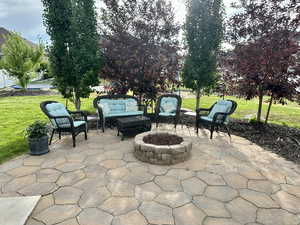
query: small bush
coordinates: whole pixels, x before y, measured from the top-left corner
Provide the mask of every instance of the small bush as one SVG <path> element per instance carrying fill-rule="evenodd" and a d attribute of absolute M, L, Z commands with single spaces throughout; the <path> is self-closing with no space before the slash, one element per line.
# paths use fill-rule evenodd
<path fill-rule="evenodd" d="M 46 122 L 41 121 L 37 121 L 27 127 L 25 131 L 27 137 L 31 139 L 36 138 L 40 138 L 48 134 L 49 130 L 49 127 Z"/>

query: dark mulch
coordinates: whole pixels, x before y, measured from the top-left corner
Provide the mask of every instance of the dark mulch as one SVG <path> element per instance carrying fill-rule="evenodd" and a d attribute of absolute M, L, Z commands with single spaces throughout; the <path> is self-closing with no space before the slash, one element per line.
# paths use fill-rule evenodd
<path fill-rule="evenodd" d="M 281 156 L 286 159 L 294 162 L 300 165 L 300 129 L 292 128 L 285 126 L 278 125 L 274 124 L 264 124 L 250 123 L 246 121 L 238 120 L 234 120 L 229 126 L 231 133 L 237 136 L 241 136 L 262 147 L 266 150 L 273 152 Z M 183 116 L 182 122 L 190 126 L 194 126 L 195 118 L 188 116 Z M 221 131 L 226 132 L 225 130 L 221 128 Z M 204 125 L 202 125 L 206 128 L 210 128 Z"/>
<path fill-rule="evenodd" d="M 152 134 L 145 136 L 143 139 L 144 142 L 149 144 L 160 145 L 174 145 L 179 144 L 183 142 L 183 138 L 176 135 L 168 134 Z"/>
<path fill-rule="evenodd" d="M 286 159 L 294 162 L 300 164 L 300 130 L 298 129 L 272 124 L 264 125 L 266 124 L 254 124 L 248 123 L 241 121 L 237 121 L 231 124 L 230 128 L 233 134 L 243 137 L 253 142 L 267 150 L 271 151 L 281 156 Z"/>
<path fill-rule="evenodd" d="M 5 97 L 22 96 L 32 96 L 49 95 L 54 95 L 58 94 L 57 92 L 53 91 L 34 90 L 30 90 L 26 91 L 22 90 L 1 90 L 0 93 L 0 97 Z"/>

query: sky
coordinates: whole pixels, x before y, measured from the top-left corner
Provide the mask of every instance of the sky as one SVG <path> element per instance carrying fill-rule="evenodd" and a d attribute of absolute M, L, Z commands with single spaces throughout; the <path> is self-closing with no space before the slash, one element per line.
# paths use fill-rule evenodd
<path fill-rule="evenodd" d="M 11 31 L 14 31 L 19 33 L 25 38 L 33 42 L 37 43 L 39 39 L 46 43 L 49 39 L 42 21 L 42 14 L 43 8 L 42 4 L 40 0 L 0 0 L 0 27 L 3 27 Z M 176 17 L 179 22 L 183 22 L 185 17 L 185 11 L 184 0 L 171 0 L 174 6 L 176 14 Z M 229 15 L 231 13 L 230 4 L 233 0 L 223 0 L 225 5 L 226 11 Z M 97 5 L 99 5 L 101 0 L 95 0 Z"/>

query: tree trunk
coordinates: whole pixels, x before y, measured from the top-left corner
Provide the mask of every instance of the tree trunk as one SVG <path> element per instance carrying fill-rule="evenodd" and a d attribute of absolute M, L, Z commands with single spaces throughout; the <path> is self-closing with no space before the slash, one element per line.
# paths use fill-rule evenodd
<path fill-rule="evenodd" d="M 81 102 L 80 98 L 77 98 L 76 96 L 75 102 L 75 106 L 77 111 L 80 111 L 81 106 Z"/>
<path fill-rule="evenodd" d="M 24 91 L 27 91 L 27 87 L 28 83 L 26 80 L 26 78 L 19 78 L 19 83 L 21 87 Z"/>
<path fill-rule="evenodd" d="M 201 91 L 199 88 L 196 92 L 196 107 L 195 112 L 199 107 L 200 109 L 200 103 Z"/>
<path fill-rule="evenodd" d="M 261 122 L 262 107 L 263 99 L 263 94 L 264 93 L 260 92 L 259 97 L 259 103 L 257 115 L 257 122 Z"/>
<path fill-rule="evenodd" d="M 271 95 L 270 101 L 268 107 L 267 113 L 265 121 L 265 124 L 269 123 L 268 122 L 269 117 L 271 108 L 273 101 L 273 95 Z"/>
<path fill-rule="evenodd" d="M 74 101 L 75 107 L 77 111 L 80 111 L 81 105 L 81 101 L 80 97 L 76 92 L 75 90 L 74 95 Z"/>

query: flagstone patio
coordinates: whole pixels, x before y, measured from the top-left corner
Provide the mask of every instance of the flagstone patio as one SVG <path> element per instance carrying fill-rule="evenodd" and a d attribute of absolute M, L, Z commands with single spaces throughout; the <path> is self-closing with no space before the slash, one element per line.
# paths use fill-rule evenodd
<path fill-rule="evenodd" d="M 134 225 L 237 225 L 300 225 L 300 168 L 296 164 L 287 161 L 257 146 L 242 138 L 234 136 L 229 140 L 228 136 L 222 133 L 216 134 L 213 140 L 209 140 L 207 131 L 203 129 L 197 138 L 192 128 L 178 126 L 176 131 L 169 125 L 161 125 L 160 130 L 172 131 L 190 137 L 193 142 L 192 157 L 187 161 L 173 166 L 157 166 L 140 162 L 133 155 L 133 139 L 120 140 L 115 130 L 107 129 L 104 133 L 90 130 L 87 142 L 82 136 L 78 136 L 76 149 L 72 147 L 70 135 L 52 145 L 51 153 L 41 156 L 33 156 L 25 155 L 0 166 L 0 197 L 43 195 L 26 225 Z"/>

